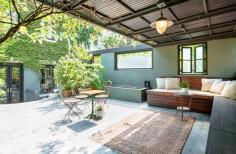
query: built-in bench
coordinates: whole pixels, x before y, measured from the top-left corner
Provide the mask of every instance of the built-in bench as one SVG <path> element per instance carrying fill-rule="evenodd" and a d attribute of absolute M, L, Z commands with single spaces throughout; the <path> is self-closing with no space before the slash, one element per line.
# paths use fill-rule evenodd
<path fill-rule="evenodd" d="M 210 126 L 209 130 L 207 146 L 206 153 L 209 154 L 235 154 L 236 152 L 236 101 L 223 97 L 215 97 L 214 100 L 212 112 L 210 122 Z"/>
<path fill-rule="evenodd" d="M 190 93 L 193 93 L 191 107 L 191 111 L 203 113 L 211 113 L 214 96 L 221 96 L 218 94 L 213 93 L 209 92 L 205 92 L 201 91 L 202 84 L 201 83 L 201 79 L 206 77 L 185 76 L 181 76 L 176 78 L 180 78 L 180 80 L 184 80 L 188 82 L 190 85 Z M 157 89 L 147 90 L 147 102 L 149 105 L 156 106 L 171 108 L 176 108 L 176 99 L 175 94 L 179 92 L 179 90 L 173 90 Z M 232 78 L 223 78 L 223 80 L 232 80 Z"/>

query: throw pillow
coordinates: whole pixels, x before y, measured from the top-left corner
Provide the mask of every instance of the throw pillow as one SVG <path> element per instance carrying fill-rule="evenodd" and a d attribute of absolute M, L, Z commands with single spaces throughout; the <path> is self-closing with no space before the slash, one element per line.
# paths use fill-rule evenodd
<path fill-rule="evenodd" d="M 212 85 L 210 89 L 210 92 L 217 93 L 217 94 L 221 94 L 221 93 L 223 90 L 226 82 L 225 81 L 215 80 Z"/>
<path fill-rule="evenodd" d="M 166 78 L 165 81 L 165 89 L 170 90 L 179 89 L 180 79 L 178 78 Z"/>
<path fill-rule="evenodd" d="M 215 80 L 219 80 L 222 81 L 222 79 L 210 79 L 204 78 L 201 80 L 202 84 L 201 91 L 206 91 L 206 92 L 210 90 L 211 87 Z"/>
<path fill-rule="evenodd" d="M 158 89 L 165 89 L 165 78 L 156 78 L 157 88 Z"/>
<path fill-rule="evenodd" d="M 227 97 L 231 99 L 236 99 L 236 81 L 226 81 L 225 87 L 224 88 L 222 92 L 221 91 L 221 96 Z"/>

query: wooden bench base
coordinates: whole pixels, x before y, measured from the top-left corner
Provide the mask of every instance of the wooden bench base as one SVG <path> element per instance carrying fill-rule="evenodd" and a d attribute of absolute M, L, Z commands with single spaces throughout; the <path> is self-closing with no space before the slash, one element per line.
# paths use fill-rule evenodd
<path fill-rule="evenodd" d="M 176 98 L 173 93 L 163 92 L 159 92 L 147 91 L 147 102 L 149 105 L 156 106 L 164 107 L 169 108 L 176 108 Z M 193 95 L 192 98 L 191 111 L 202 113 L 206 113 L 210 114 L 211 113 L 214 96 Z M 188 101 L 190 100 L 186 100 L 184 101 Z"/>

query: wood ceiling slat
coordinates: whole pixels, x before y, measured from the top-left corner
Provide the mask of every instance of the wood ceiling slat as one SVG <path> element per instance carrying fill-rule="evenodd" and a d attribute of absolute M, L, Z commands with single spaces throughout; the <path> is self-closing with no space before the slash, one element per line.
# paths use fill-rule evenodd
<path fill-rule="evenodd" d="M 210 11 L 224 7 L 233 6 L 231 5 L 236 5 L 236 0 L 208 0 L 207 3 L 208 3 L 208 7 Z"/>
<path fill-rule="evenodd" d="M 200 31 L 202 32 L 191 33 L 191 35 L 193 38 L 202 36 L 206 36 L 210 34 L 209 31 Z"/>
<path fill-rule="evenodd" d="M 211 19 L 211 23 L 214 24 L 216 24 L 230 21 L 235 20 L 236 20 L 236 11 L 232 12 L 224 14 L 223 14 L 209 18 Z"/>
<path fill-rule="evenodd" d="M 182 4 L 171 7 L 171 8 L 178 18 L 181 19 L 191 16 L 193 16 L 199 14 L 204 13 L 204 10 L 203 5 L 201 0 L 191 0 L 191 1 L 184 3 L 182 3 Z"/>
<path fill-rule="evenodd" d="M 131 8 L 135 10 L 135 11 L 140 10 L 144 8 L 152 6 L 157 4 L 157 0 L 124 0 L 122 1 L 131 7 Z"/>
<path fill-rule="evenodd" d="M 223 27 L 211 30 L 213 31 L 213 35 L 214 34 L 225 32 L 233 31 L 234 30 L 234 26 L 225 26 L 227 27 Z"/>
<path fill-rule="evenodd" d="M 119 3 L 113 0 L 91 0 L 86 3 L 86 4 L 90 6 L 95 7 L 96 10 L 114 19 L 119 17 L 122 16 L 127 15 L 132 13 L 126 8 Z"/>
<path fill-rule="evenodd" d="M 221 38 L 236 36 L 236 0 L 166 0 L 167 4 L 163 10 L 164 16 L 171 20 L 176 21 L 174 26 L 168 28 L 164 35 L 159 35 L 154 29 L 150 28 L 149 22 L 156 20 L 160 15 L 160 8 L 157 7 L 154 0 L 89 0 L 84 4 L 78 6 L 76 11 L 71 12 L 71 15 L 84 19 L 130 37 L 143 42 L 146 42 L 152 46 L 157 41 L 159 41 L 158 46 L 174 44 L 186 43 L 195 41 Z M 80 2 L 84 2 L 87 0 L 74 0 L 72 6 Z M 91 7 L 95 7 L 96 11 L 96 16 L 92 12 Z M 188 33 L 193 34 L 193 38 L 186 38 Z M 208 35 L 212 28 L 212 36 L 206 36 L 202 37 L 202 35 Z M 60 9 L 65 5 L 61 4 L 63 6 L 56 6 Z M 47 0 L 36 0 L 39 1 L 47 1 Z M 48 0 L 48 4 L 52 3 Z M 165 8 L 170 8 L 169 11 Z M 185 31 L 183 31 L 185 27 Z"/>

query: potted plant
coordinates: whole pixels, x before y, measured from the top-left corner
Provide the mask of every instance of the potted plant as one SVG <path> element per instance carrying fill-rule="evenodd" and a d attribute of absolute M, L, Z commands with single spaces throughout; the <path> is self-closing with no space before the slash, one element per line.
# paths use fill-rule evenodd
<path fill-rule="evenodd" d="M 95 112 L 96 118 L 101 119 L 102 119 L 102 118 L 104 114 L 104 110 L 102 105 L 98 105 L 95 110 Z"/>
<path fill-rule="evenodd" d="M 112 83 L 112 81 L 110 80 L 105 80 L 104 83 L 105 86 L 110 87 L 111 87 Z"/>
<path fill-rule="evenodd" d="M 187 81 L 183 80 L 180 82 L 180 84 L 181 92 L 186 93 L 188 93 L 189 89 L 189 83 Z"/>
<path fill-rule="evenodd" d="M 72 95 L 72 85 L 71 87 L 70 83 L 65 83 L 67 84 L 63 85 L 63 95 L 66 97 L 68 97 Z"/>

